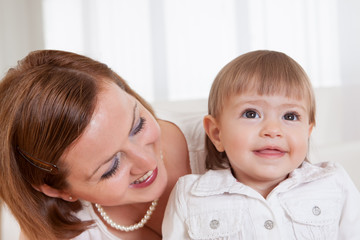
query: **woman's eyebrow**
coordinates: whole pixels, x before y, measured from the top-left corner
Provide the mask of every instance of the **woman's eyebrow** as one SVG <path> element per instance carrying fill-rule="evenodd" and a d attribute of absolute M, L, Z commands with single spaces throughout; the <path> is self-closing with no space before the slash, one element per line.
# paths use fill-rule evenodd
<path fill-rule="evenodd" d="M 93 172 L 87 179 L 87 180 L 91 179 L 102 166 L 106 164 L 113 159 L 113 156 L 117 153 L 115 153 L 111 155 L 111 157 L 102 162 Z M 137 103 L 135 100 L 135 104 L 133 108 L 133 115 L 132 122 L 130 126 L 130 128 L 129 135 L 131 132 L 135 121 L 136 115 Z"/>

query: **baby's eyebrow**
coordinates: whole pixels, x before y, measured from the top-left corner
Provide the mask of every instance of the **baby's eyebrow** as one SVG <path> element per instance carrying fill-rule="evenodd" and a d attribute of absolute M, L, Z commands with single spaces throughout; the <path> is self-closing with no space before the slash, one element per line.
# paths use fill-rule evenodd
<path fill-rule="evenodd" d="M 267 101 L 259 99 L 250 99 L 246 100 L 242 100 L 240 101 L 236 104 L 237 106 L 246 104 L 255 105 L 260 105 L 258 106 L 265 105 L 269 105 L 269 103 Z M 275 107 L 278 108 L 299 108 L 306 112 L 307 110 L 307 109 L 303 104 L 291 103 L 284 103 L 277 106 Z"/>
<path fill-rule="evenodd" d="M 282 107 L 291 108 L 295 108 L 293 107 L 300 108 L 305 111 L 306 111 L 306 107 L 300 104 L 293 104 L 289 103 L 291 104 L 283 104 Z"/>

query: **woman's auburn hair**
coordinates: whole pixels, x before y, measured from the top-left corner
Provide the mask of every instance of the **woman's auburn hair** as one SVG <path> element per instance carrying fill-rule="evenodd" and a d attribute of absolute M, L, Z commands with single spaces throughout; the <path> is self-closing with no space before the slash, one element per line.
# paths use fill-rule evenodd
<path fill-rule="evenodd" d="M 297 62 L 287 55 L 281 52 L 266 50 L 258 50 L 243 54 L 233 60 L 223 67 L 217 75 L 211 87 L 208 99 L 208 114 L 217 119 L 219 118 L 225 105 L 227 100 L 232 96 L 247 93 L 256 93 L 260 95 L 270 95 L 281 94 L 289 98 L 304 99 L 307 101 L 309 108 L 309 123 L 315 125 L 316 106 L 313 88 L 309 79 L 305 71 Z M 225 151 L 220 153 L 213 144 L 207 134 L 205 142 L 207 151 L 206 164 L 206 169 L 221 169 L 231 167 Z"/>
<path fill-rule="evenodd" d="M 153 114 L 154 113 L 150 105 L 128 86 L 126 82 L 106 65 L 87 57 L 70 52 L 51 50 L 40 50 L 31 52 L 14 67 L 10 69 L 0 83 L 0 137 L 1 141 L 0 150 L 0 197 L 7 205 L 18 222 L 25 235 L 31 239 L 67 239 L 75 237 L 91 226 L 93 221 L 83 222 L 73 214 L 83 208 L 80 201 L 68 202 L 58 198 L 51 198 L 33 188 L 45 184 L 57 189 L 63 189 L 67 187 L 66 177 L 68 173 L 66 166 L 61 160 L 61 156 L 72 143 L 81 136 L 88 124 L 93 114 L 99 92 L 106 83 L 113 82 L 138 100 Z M 59 172 L 56 176 L 31 165 L 20 155 L 18 148 L 35 158 L 57 165 Z"/>

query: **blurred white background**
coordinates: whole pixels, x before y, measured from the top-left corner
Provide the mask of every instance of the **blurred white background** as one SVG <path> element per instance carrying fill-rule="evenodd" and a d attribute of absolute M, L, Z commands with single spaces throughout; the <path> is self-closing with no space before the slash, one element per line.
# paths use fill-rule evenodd
<path fill-rule="evenodd" d="M 343 160 L 352 176 L 357 176 L 360 162 L 360 129 L 358 125 L 360 121 L 360 66 L 359 62 L 360 50 L 360 1 L 356 0 L 131 0 L 0 0 L 0 77 L 4 75 L 9 67 L 13 66 L 30 51 L 38 49 L 58 49 L 76 52 L 106 63 L 128 82 L 141 95 L 150 102 L 173 100 L 203 99 L 207 97 L 211 84 L 217 73 L 226 63 L 241 54 L 252 50 L 263 49 L 275 50 L 284 52 L 301 64 L 309 75 L 316 89 L 318 104 L 318 124 L 314 132 L 314 146 L 311 152 L 315 158 L 324 161 L 332 158 Z M 7 235 L 2 234 L 3 239 L 13 239 L 12 231 L 8 229 L 10 219 L 1 222 L 2 230 L 7 229 Z"/>
<path fill-rule="evenodd" d="M 15 65 L 17 60 L 25 56 L 29 51 L 37 49 L 59 49 L 77 52 L 89 56 L 106 63 L 129 82 L 131 86 L 149 101 L 168 100 L 178 100 L 207 97 L 211 83 L 218 71 L 230 60 L 243 53 L 258 49 L 270 49 L 284 52 L 299 62 L 310 76 L 315 87 L 326 87 L 359 84 L 360 71 L 357 59 L 360 53 L 360 2 L 355 0 L 165 0 L 30 0 L 0 0 L 0 72 L 2 76 L 9 67 Z"/>

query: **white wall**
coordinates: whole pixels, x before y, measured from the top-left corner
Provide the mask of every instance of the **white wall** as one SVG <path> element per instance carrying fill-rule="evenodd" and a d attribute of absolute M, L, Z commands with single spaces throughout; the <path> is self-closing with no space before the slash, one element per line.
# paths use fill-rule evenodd
<path fill-rule="evenodd" d="M 18 60 L 22 58 L 28 54 L 28 52 L 37 49 L 44 49 L 42 16 L 42 0 L 0 0 L 0 78 L 4 75 L 8 68 L 14 66 Z"/>

